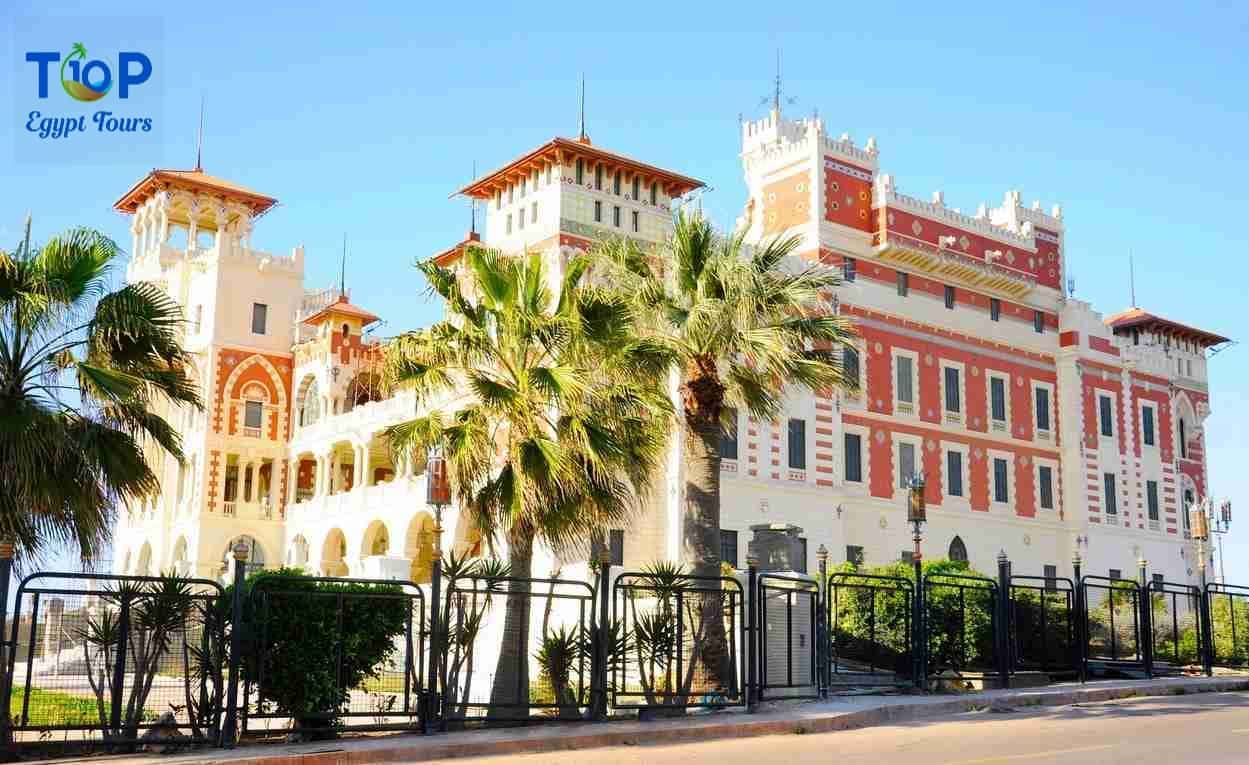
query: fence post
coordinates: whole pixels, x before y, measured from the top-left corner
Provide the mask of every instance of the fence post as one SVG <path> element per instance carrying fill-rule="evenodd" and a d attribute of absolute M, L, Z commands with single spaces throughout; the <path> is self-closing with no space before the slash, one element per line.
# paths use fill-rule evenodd
<path fill-rule="evenodd" d="M 596 699 L 596 707 L 593 711 L 593 719 L 602 720 L 607 718 L 609 690 L 609 657 L 613 647 L 611 641 L 613 631 L 609 619 L 610 581 L 612 555 L 610 549 L 598 550 L 599 562 L 599 592 L 598 647 L 595 658 L 594 676 L 597 680 L 599 693 Z"/>
<path fill-rule="evenodd" d="M 242 647 L 244 582 L 246 575 L 246 562 L 250 551 L 246 543 L 239 541 L 232 550 L 234 560 L 233 583 L 231 610 L 231 628 L 226 706 L 221 745 L 228 749 L 234 748 L 238 733 L 238 686 Z"/>
<path fill-rule="evenodd" d="M 995 638 L 998 649 L 997 663 L 1000 683 L 1000 688 L 1010 688 L 1011 650 L 1010 627 L 1010 564 L 1005 551 L 1001 550 L 997 558 L 998 568 L 998 587 L 996 608 L 997 614 L 995 629 Z"/>
<path fill-rule="evenodd" d="M 1140 629 L 1141 654 L 1147 676 L 1153 679 L 1153 643 L 1152 620 L 1152 600 L 1147 568 L 1147 562 L 1143 557 L 1138 559 L 1138 579 L 1141 592 L 1138 605 Z"/>
<path fill-rule="evenodd" d="M 430 646 L 428 669 L 428 678 L 422 715 L 422 732 L 426 733 L 438 725 L 441 718 L 440 664 L 439 660 L 443 652 L 445 641 L 441 634 L 444 628 L 441 622 L 441 603 L 442 555 L 441 538 L 443 529 L 441 523 L 441 505 L 435 505 L 434 545 L 432 554 L 430 588 L 431 597 L 429 638 Z"/>
<path fill-rule="evenodd" d="M 912 560 L 915 583 L 912 594 L 911 641 L 913 664 L 913 681 L 916 688 L 924 689 L 926 686 L 927 657 L 926 657 L 927 639 L 924 621 L 924 608 L 925 596 L 922 571 L 922 558 L 917 553 Z"/>
<path fill-rule="evenodd" d="M 819 585 L 817 590 L 816 623 L 816 632 L 817 646 L 816 655 L 818 668 L 817 679 L 820 698 L 827 698 L 831 680 L 829 674 L 829 663 L 831 651 L 830 638 L 830 625 L 827 566 L 829 557 L 828 550 L 822 543 L 817 550 L 819 577 Z"/>
<path fill-rule="evenodd" d="M 1210 592 L 1208 586 L 1204 581 L 1200 589 L 1199 606 L 1199 624 L 1204 624 L 1204 629 L 1199 630 L 1200 634 L 1200 652 L 1202 656 L 1203 668 L 1207 676 L 1213 676 L 1214 654 L 1214 643 L 1212 612 Z M 1233 603 L 1229 603 L 1229 608 L 1234 624 L 1235 612 Z"/>
<path fill-rule="evenodd" d="M 9 540 L 0 541 L 0 698 L 3 704 L 0 720 L 0 760 L 9 761 L 16 758 L 11 729 L 12 717 L 11 713 L 12 669 L 17 647 L 16 640 L 10 642 L 7 618 L 7 608 L 11 583 L 14 549 L 14 543 Z M 21 604 L 15 604 L 14 633 L 18 622 L 17 610 Z"/>
<path fill-rule="evenodd" d="M 748 602 L 747 613 L 748 617 L 747 638 L 746 708 L 748 712 L 753 711 L 756 699 L 757 689 L 757 674 L 759 634 L 757 592 L 758 560 L 752 549 L 747 555 L 748 573 Z"/>
<path fill-rule="evenodd" d="M 1082 581 L 1082 559 L 1077 549 L 1072 559 L 1074 581 L 1073 605 L 1074 613 L 1072 617 L 1073 621 L 1074 659 L 1078 669 L 1080 682 L 1086 682 L 1086 661 L 1087 643 L 1084 636 L 1085 623 L 1086 619 L 1084 611 L 1084 589 Z"/>

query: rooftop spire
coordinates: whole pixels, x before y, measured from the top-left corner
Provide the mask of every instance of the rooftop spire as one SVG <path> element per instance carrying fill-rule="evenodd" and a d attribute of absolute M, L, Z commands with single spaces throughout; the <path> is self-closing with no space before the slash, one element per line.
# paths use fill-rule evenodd
<path fill-rule="evenodd" d="M 344 299 L 346 296 L 345 279 L 345 268 L 347 252 L 347 235 L 344 231 L 340 271 L 340 294 Z"/>
<path fill-rule="evenodd" d="M 582 72 L 580 84 L 579 132 L 578 140 L 584 143 L 589 143 L 589 138 L 586 132 L 585 107 L 585 76 Z"/>
<path fill-rule="evenodd" d="M 776 69 L 774 93 L 773 104 L 773 108 L 779 120 L 781 112 L 782 84 L 781 75 L 781 51 L 778 47 L 776 54 Z"/>
<path fill-rule="evenodd" d="M 202 148 L 203 134 L 204 112 L 204 97 L 201 95 L 201 101 L 199 119 L 199 125 L 197 137 L 197 145 L 195 170 L 202 173 Z"/>
<path fill-rule="evenodd" d="M 1134 308 L 1138 307 L 1136 299 L 1134 277 L 1134 260 L 1131 251 L 1129 254 L 1129 278 L 1130 300 L 1130 307 Z"/>
<path fill-rule="evenodd" d="M 476 232 L 476 198 L 471 196 L 470 197 L 471 214 L 470 229 L 470 239 Z M 474 159 L 472 166 L 472 180 L 475 181 L 477 177 L 477 164 Z"/>

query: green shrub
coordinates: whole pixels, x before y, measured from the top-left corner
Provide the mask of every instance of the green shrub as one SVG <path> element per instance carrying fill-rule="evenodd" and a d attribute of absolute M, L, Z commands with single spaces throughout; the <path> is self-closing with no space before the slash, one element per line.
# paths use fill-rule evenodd
<path fill-rule="evenodd" d="M 264 596 L 247 598 L 244 616 L 248 646 L 242 664 L 242 677 L 257 688 L 260 703 L 273 706 L 269 710 L 288 715 L 302 728 L 330 727 L 350 697 L 350 690 L 380 679 L 382 668 L 397 650 L 396 638 L 404 633 L 409 618 L 420 619 L 400 586 L 318 581 L 297 569 L 285 568 L 255 573 L 243 583 L 249 594 L 260 588 Z M 338 612 L 339 594 L 343 595 L 341 621 Z"/>

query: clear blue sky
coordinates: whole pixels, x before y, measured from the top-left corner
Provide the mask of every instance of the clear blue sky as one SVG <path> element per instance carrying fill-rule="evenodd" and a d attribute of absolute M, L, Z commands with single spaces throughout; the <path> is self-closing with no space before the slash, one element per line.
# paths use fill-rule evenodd
<path fill-rule="evenodd" d="M 422 299 L 410 262 L 457 241 L 467 228 L 468 208 L 447 196 L 469 177 L 472 163 L 492 167 L 555 135 L 576 134 L 578 74 L 586 73 L 589 134 L 597 144 L 705 179 L 712 187 L 704 206 L 722 226 L 731 224 L 745 199 L 738 152 L 738 115 L 762 116 L 759 99 L 771 89 L 775 50 L 783 48 L 785 87 L 804 114 L 817 108 L 831 131 L 879 140 L 883 168 L 909 193 L 922 197 L 942 188 L 948 204 L 968 211 L 1012 188 L 1065 208 L 1068 267 L 1077 279 L 1077 295 L 1109 313 L 1126 307 L 1128 251 L 1135 253 L 1140 306 L 1248 342 L 1242 267 L 1247 249 L 1249 6 L 1233 3 L 990 3 L 756 4 L 740 9 L 679 3 L 596 5 L 411 3 L 188 4 L 133 1 L 123 13 L 163 32 L 146 41 L 160 75 L 158 140 L 146 151 L 97 151 L 86 163 L 15 161 L 12 148 L 23 123 L 16 109 L 0 126 L 0 241 L 14 242 L 26 211 L 34 212 L 37 239 L 76 223 L 102 228 L 128 247 L 127 223 L 110 204 L 149 168 L 193 166 L 198 101 L 208 100 L 204 169 L 279 198 L 282 205 L 259 222 L 253 244 L 275 252 L 306 244 L 310 286 L 334 282 L 343 232 L 350 238 L 349 285 L 357 302 L 388 318 L 387 334 L 429 322 L 437 308 Z M 1211 365 L 1213 412 L 1207 432 L 1214 494 L 1233 497 L 1241 520 L 1228 545 L 1228 579 L 1249 583 L 1249 399 L 1249 347 L 1225 350 Z M 86 20 L 101 15 L 100 4 L 18 0 L 1 15 L 0 105 L 19 104 L 32 86 L 15 17 L 60 17 L 65 41 L 110 47 Z"/>

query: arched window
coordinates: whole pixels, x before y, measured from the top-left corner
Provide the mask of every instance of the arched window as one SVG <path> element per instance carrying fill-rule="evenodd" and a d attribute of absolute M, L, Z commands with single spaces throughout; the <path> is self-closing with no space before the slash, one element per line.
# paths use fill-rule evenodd
<path fill-rule="evenodd" d="M 957 561 L 968 562 L 968 557 L 967 550 L 965 544 L 960 536 L 955 536 L 950 544 L 948 552 L 948 559 L 952 561 Z"/>
<path fill-rule="evenodd" d="M 311 425 L 317 422 L 321 414 L 320 409 L 321 403 L 317 381 L 314 376 L 308 375 L 301 384 L 296 403 L 298 425 L 302 427 Z"/>

